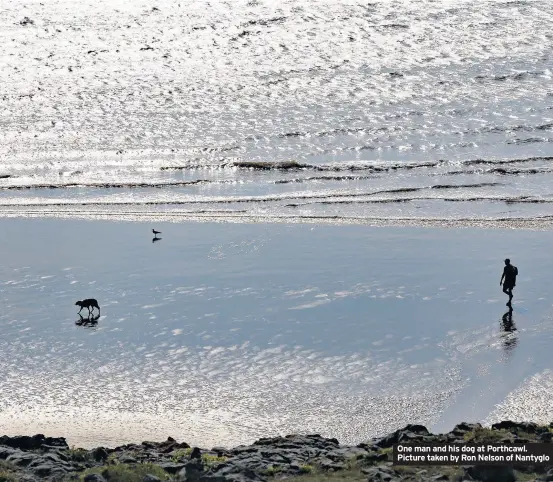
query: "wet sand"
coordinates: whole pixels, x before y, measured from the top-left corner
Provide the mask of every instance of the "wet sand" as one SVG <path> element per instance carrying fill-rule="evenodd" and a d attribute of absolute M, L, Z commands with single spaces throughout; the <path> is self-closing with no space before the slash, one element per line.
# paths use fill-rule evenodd
<path fill-rule="evenodd" d="M 1 232 L 0 283 L 3 305 L 0 315 L 0 431 L 8 435 L 38 433 L 66 437 L 70 443 L 83 446 L 116 445 L 142 439 L 164 440 L 168 435 L 202 446 L 247 444 L 259 437 L 294 432 L 317 432 L 350 444 L 418 421 L 436 430 L 449 430 L 456 422 L 501 419 L 506 414 L 543 423 L 547 413 L 535 408 L 535 375 L 545 378 L 551 366 L 549 350 L 553 328 L 548 285 L 553 262 L 547 257 L 553 234 L 547 231 L 265 224 L 169 223 L 161 224 L 45 219 L 4 219 Z M 499 288 L 503 257 L 510 256 L 520 272 L 511 321 L 504 321 L 506 297 Z M 97 297 L 103 313 L 96 327 L 77 326 L 75 300 Z M 162 230 L 161 241 L 152 243 L 151 228 Z"/>

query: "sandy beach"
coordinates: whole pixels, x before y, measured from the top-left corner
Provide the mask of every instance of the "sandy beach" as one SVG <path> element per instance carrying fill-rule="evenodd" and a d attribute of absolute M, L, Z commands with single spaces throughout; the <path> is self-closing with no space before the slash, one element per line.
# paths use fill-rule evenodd
<path fill-rule="evenodd" d="M 409 423 L 422 423 L 436 430 L 448 430 L 462 420 L 493 422 L 510 417 L 545 423 L 550 417 L 549 349 L 553 324 L 548 289 L 552 262 L 545 256 L 553 239 L 549 231 L 261 224 L 190 223 L 157 224 L 49 219 L 3 219 L 0 260 L 3 308 L 0 317 L 0 432 L 10 435 L 40 433 L 62 437 L 79 446 L 116 445 L 142 439 L 163 440 L 169 435 L 202 446 L 247 444 L 260 437 L 296 432 L 322 433 L 350 444 L 390 432 Z M 506 320 L 506 299 L 498 283 L 504 256 L 510 256 L 520 272 L 511 321 Z M 95 327 L 77 326 L 77 299 L 98 298 L 103 314 Z M 160 241 L 152 242 L 152 226 L 162 232 Z"/>

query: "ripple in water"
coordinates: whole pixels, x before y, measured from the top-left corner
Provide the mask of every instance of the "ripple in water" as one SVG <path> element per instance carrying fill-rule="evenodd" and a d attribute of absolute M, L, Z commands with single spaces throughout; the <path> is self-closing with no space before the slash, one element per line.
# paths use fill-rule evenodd
<path fill-rule="evenodd" d="M 0 79 L 3 83 L 0 142 L 0 214 L 6 216 L 72 216 L 120 219 L 201 219 L 207 217 L 233 221 L 280 220 L 431 222 L 532 222 L 551 214 L 548 205 L 521 205 L 519 199 L 549 200 L 551 141 L 551 39 L 546 35 L 553 13 L 549 2 L 464 2 L 455 4 L 422 0 L 343 5 L 330 1 L 289 0 L 277 3 L 242 1 L 214 6 L 204 1 L 187 2 L 186 6 L 163 0 L 157 3 L 100 1 L 90 5 L 58 0 L 46 6 L 28 1 L 23 10 L 7 2 L 0 17 L 3 65 Z M 426 188 L 436 183 L 436 175 L 461 186 L 459 193 L 464 205 L 453 205 L 437 195 L 426 202 L 405 198 L 402 206 L 363 205 L 353 209 L 330 199 L 324 210 L 313 204 L 292 210 L 278 201 L 283 194 L 301 197 L 304 185 L 313 199 L 337 188 L 346 196 L 381 189 Z M 228 212 L 215 212 L 214 199 L 222 198 L 231 203 L 248 196 L 269 196 Z M 179 210 L 184 195 L 204 204 L 199 210 Z M 115 201 L 124 193 L 134 209 L 123 209 Z M 63 207 L 72 202 L 83 203 L 78 210 Z M 496 199 L 496 183 L 501 183 L 501 199 Z"/>

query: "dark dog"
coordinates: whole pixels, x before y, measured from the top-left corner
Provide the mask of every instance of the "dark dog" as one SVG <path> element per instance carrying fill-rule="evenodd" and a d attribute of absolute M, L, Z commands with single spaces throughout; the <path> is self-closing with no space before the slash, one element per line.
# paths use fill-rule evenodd
<path fill-rule="evenodd" d="M 99 313 L 100 313 L 100 308 L 96 299 L 84 299 L 86 300 L 76 302 L 75 305 L 80 306 L 79 315 L 82 310 L 82 309 L 86 307 L 89 311 L 89 315 L 93 312 L 94 308 L 97 308 Z"/>

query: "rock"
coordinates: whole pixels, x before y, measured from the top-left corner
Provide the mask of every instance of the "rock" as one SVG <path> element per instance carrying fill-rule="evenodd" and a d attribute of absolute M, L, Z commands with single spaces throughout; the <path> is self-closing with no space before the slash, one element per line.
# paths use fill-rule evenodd
<path fill-rule="evenodd" d="M 65 462 L 69 462 L 70 461 L 70 457 L 66 454 L 58 450 L 52 450 L 52 452 L 46 452 L 50 455 L 54 455 L 58 460 Z"/>
<path fill-rule="evenodd" d="M 41 459 L 45 462 L 49 462 L 57 464 L 66 465 L 67 458 L 65 455 L 61 456 L 60 454 L 54 453 L 47 453 L 43 455 L 42 454 Z"/>
<path fill-rule="evenodd" d="M 18 451 L 7 457 L 7 461 L 17 466 L 22 467 L 26 467 L 39 457 L 35 454 Z"/>
<path fill-rule="evenodd" d="M 13 448 L 0 446 L 0 460 L 5 459 L 16 452 L 17 452 L 17 450 Z"/>
<path fill-rule="evenodd" d="M 98 474 L 90 474 L 85 477 L 84 478 L 84 482 L 107 482 L 105 478 L 102 476 Z"/>
<path fill-rule="evenodd" d="M 24 26 L 29 25 L 34 25 L 35 22 L 28 17 L 24 17 L 19 23 Z"/>
<path fill-rule="evenodd" d="M 54 438 L 46 437 L 42 434 L 38 434 L 31 437 L 27 436 L 18 436 L 12 437 L 4 436 L 0 437 L 0 445 L 16 448 L 24 451 L 35 450 L 39 449 L 44 445 L 51 447 L 55 447 L 69 449 L 69 447 L 66 442 L 66 439 L 62 437 L 58 438 Z"/>
<path fill-rule="evenodd" d="M 262 458 L 273 462 L 290 463 L 291 460 L 289 456 L 288 451 L 282 450 L 273 450 L 269 449 L 267 450 L 260 450 L 258 453 Z"/>
<path fill-rule="evenodd" d="M 161 482 L 161 479 L 155 476 L 150 474 L 146 474 L 142 480 L 142 482 Z"/>
<path fill-rule="evenodd" d="M 373 464 L 377 462 L 384 461 L 386 461 L 388 458 L 387 454 L 383 453 L 371 453 L 369 454 L 360 456 L 358 459 L 361 463 L 367 463 L 372 465 Z"/>
<path fill-rule="evenodd" d="M 212 450 L 212 452 L 216 453 L 218 457 L 230 457 L 231 455 L 231 451 L 223 447 L 214 447 L 210 450 Z"/>
<path fill-rule="evenodd" d="M 158 448 L 158 452 L 166 454 L 172 452 L 178 448 L 188 448 L 188 444 L 184 443 L 185 444 L 178 444 L 175 439 L 171 438 L 173 437 L 167 437 L 169 438 L 165 441 L 160 443 Z"/>
<path fill-rule="evenodd" d="M 357 445 L 357 447 L 367 451 L 375 451 L 379 449 L 379 447 L 375 445 L 375 441 L 370 441 L 366 442 L 362 442 Z"/>
<path fill-rule="evenodd" d="M 350 459 L 355 458 L 362 455 L 367 454 L 367 451 L 364 449 L 356 447 L 341 447 L 331 451 L 327 453 L 327 457 L 333 460 L 337 461 L 341 461 Z"/>
<path fill-rule="evenodd" d="M 418 424 L 409 424 L 405 427 L 404 427 L 403 431 L 407 431 L 419 434 L 429 434 L 429 432 L 425 426 Z"/>
<path fill-rule="evenodd" d="M 137 459 L 128 455 L 123 455 L 119 458 L 119 462 L 121 463 L 128 464 L 134 464 L 138 463 Z"/>
<path fill-rule="evenodd" d="M 465 474 L 471 478 L 483 482 L 515 482 L 515 476 L 513 468 L 509 466 L 472 466 L 464 468 Z"/>
<path fill-rule="evenodd" d="M 163 462 L 158 464 L 160 467 L 164 469 L 167 473 L 172 474 L 176 474 L 182 470 L 184 468 L 185 468 L 186 464 L 181 464 L 170 462 Z"/>
<path fill-rule="evenodd" d="M 225 473 L 221 473 L 221 470 L 214 473 L 209 473 L 203 476 L 199 480 L 199 482 L 266 482 L 267 478 L 262 476 L 254 471 L 249 469 L 240 469 L 236 471 L 228 471 Z M 186 482 L 190 481 L 187 477 Z"/>
<path fill-rule="evenodd" d="M 47 477 L 61 477 L 68 472 L 74 470 L 72 466 L 63 460 L 55 453 L 47 453 L 43 455 L 39 455 L 31 453 L 24 453 L 27 457 L 24 458 L 20 458 L 21 463 L 26 463 L 26 469 L 43 479 Z M 27 464 L 28 455 L 32 457 L 31 461 Z"/>
<path fill-rule="evenodd" d="M 204 473 L 204 466 L 200 459 L 195 459 L 190 461 L 185 464 L 183 469 L 179 472 L 177 480 L 192 482 L 199 480 Z"/>
<path fill-rule="evenodd" d="M 164 444 L 164 445 L 159 447 L 158 449 L 159 453 L 164 454 L 168 454 L 176 450 L 176 448 L 177 448 L 175 443 L 171 443 L 173 444 Z"/>
<path fill-rule="evenodd" d="M 65 472 L 62 468 L 55 465 L 51 463 L 42 463 L 32 467 L 32 472 L 38 476 L 42 478 L 49 477 L 53 475 L 59 474 L 61 475 L 65 473 Z"/>
<path fill-rule="evenodd" d="M 264 469 L 272 461 L 263 460 L 259 454 L 248 454 L 248 457 L 236 457 L 232 458 L 222 465 L 217 467 L 216 472 L 219 474 L 223 475 L 227 473 L 231 473 L 238 472 L 242 470 L 256 470 L 260 471 Z"/>
<path fill-rule="evenodd" d="M 528 433 L 536 433 L 538 430 L 538 425 L 534 423 L 528 422 L 523 422 L 503 421 L 492 425 L 492 429 L 497 430 L 501 430 L 501 429 L 509 431 L 515 431 L 520 430 L 524 431 Z"/>
<path fill-rule="evenodd" d="M 59 454 L 60 452 L 60 450 L 64 450 L 66 448 L 54 445 L 49 445 L 45 443 L 43 443 L 42 445 L 41 443 L 40 450 L 42 450 L 44 452 L 55 452 Z"/>
<path fill-rule="evenodd" d="M 330 446 L 339 446 L 338 442 L 335 438 L 329 439 L 324 438 L 317 434 L 313 435 L 289 435 L 285 437 L 261 438 L 253 443 L 254 446 L 261 445 L 269 445 L 280 448 L 302 448 L 308 446 L 324 448 Z"/>
<path fill-rule="evenodd" d="M 141 443 L 143 444 L 129 444 L 119 447 L 115 448 L 114 451 L 119 452 L 123 452 L 127 451 L 138 452 L 142 451 L 146 449 L 155 447 L 155 443 L 146 442 Z"/>
<path fill-rule="evenodd" d="M 92 452 L 92 456 L 97 462 L 104 461 L 108 458 L 109 455 L 105 448 L 101 447 L 96 447 Z"/>
<path fill-rule="evenodd" d="M 322 469 L 326 471 L 338 471 L 342 470 L 346 468 L 345 464 L 340 462 L 336 462 L 328 458 L 325 458 L 318 461 L 318 464 L 321 468 Z"/>
<path fill-rule="evenodd" d="M 198 447 L 194 447 L 190 455 L 190 459 L 201 459 L 201 451 Z"/>
<path fill-rule="evenodd" d="M 234 455 L 244 453 L 258 452 L 258 447 L 244 446 L 239 446 L 231 450 L 231 454 Z"/>
<path fill-rule="evenodd" d="M 368 476 L 368 482 L 389 482 L 395 479 L 396 474 L 390 468 L 386 467 L 372 467 L 362 471 Z"/>
<path fill-rule="evenodd" d="M 456 425 L 452 431 L 451 433 L 455 434 L 456 435 L 463 435 L 468 432 L 474 431 L 476 429 L 482 428 L 482 427 L 481 423 L 471 424 L 464 422 L 461 423 Z"/>
<path fill-rule="evenodd" d="M 425 435 L 429 434 L 428 430 L 423 425 L 409 425 L 388 435 L 377 441 L 376 444 L 379 448 L 389 448 L 398 443 L 403 442 L 408 443 L 423 439 Z"/>

